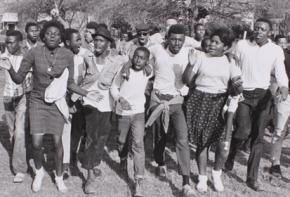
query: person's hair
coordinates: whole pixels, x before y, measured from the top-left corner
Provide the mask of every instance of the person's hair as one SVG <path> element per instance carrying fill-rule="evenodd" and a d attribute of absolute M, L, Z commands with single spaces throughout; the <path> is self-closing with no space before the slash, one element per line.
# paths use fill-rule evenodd
<path fill-rule="evenodd" d="M 64 40 L 63 40 L 65 45 L 66 45 L 66 41 L 70 41 L 72 37 L 72 34 L 75 34 L 73 33 L 78 34 L 79 32 L 79 31 L 75 29 L 70 28 L 66 28 L 68 29 L 65 29 L 64 34 Z"/>
<path fill-rule="evenodd" d="M 194 32 L 196 32 L 196 31 L 199 26 L 204 26 L 202 23 L 198 23 L 194 25 Z"/>
<path fill-rule="evenodd" d="M 59 29 L 61 37 L 61 41 L 63 41 L 64 35 L 64 26 L 59 22 L 55 20 L 52 20 L 45 22 L 42 29 L 41 28 L 40 34 L 40 36 L 39 34 L 41 40 L 43 41 L 45 36 L 45 34 L 48 28 L 53 27 L 55 27 Z"/>
<path fill-rule="evenodd" d="M 210 38 L 208 37 L 204 37 L 206 38 L 202 39 L 201 44 L 201 48 L 204 49 L 206 44 L 207 43 L 205 42 L 209 40 L 210 42 Z"/>
<path fill-rule="evenodd" d="M 275 36 L 274 41 L 277 43 L 279 40 L 280 39 L 284 38 L 287 39 L 287 37 L 281 34 L 279 34 Z"/>
<path fill-rule="evenodd" d="M 216 29 L 214 32 L 213 31 L 210 37 L 211 39 L 214 36 L 218 36 L 223 44 L 229 48 L 231 47 L 234 40 L 234 36 L 231 30 L 227 28 L 218 28 L 220 29 Z"/>
<path fill-rule="evenodd" d="M 107 29 L 108 29 L 108 28 L 107 24 L 103 23 L 101 23 L 97 25 L 99 26 L 97 27 L 103 27 Z"/>
<path fill-rule="evenodd" d="M 17 30 L 8 30 L 6 33 L 6 37 L 11 36 L 12 36 L 16 37 L 18 41 L 22 41 L 23 40 L 23 36 L 21 32 Z"/>
<path fill-rule="evenodd" d="M 272 29 L 272 23 L 269 19 L 265 18 L 258 18 L 255 23 L 259 22 L 263 22 L 268 24 L 271 31 Z"/>
<path fill-rule="evenodd" d="M 25 32 L 28 33 L 29 28 L 33 26 L 39 27 L 37 23 L 35 22 L 28 22 L 27 24 L 26 22 L 25 28 Z"/>
<path fill-rule="evenodd" d="M 86 28 L 89 29 L 96 29 L 96 28 L 98 25 L 99 24 L 93 21 L 92 21 L 88 23 L 87 22 Z"/>
<path fill-rule="evenodd" d="M 180 24 L 175 24 L 177 25 L 173 25 L 169 28 L 168 33 L 168 37 L 172 34 L 184 34 L 185 36 L 186 31 L 184 25 Z"/>
<path fill-rule="evenodd" d="M 143 51 L 146 55 L 149 60 L 150 55 L 150 51 L 145 47 L 141 46 L 142 47 L 138 47 L 134 52 L 134 54 L 138 51 Z"/>
<path fill-rule="evenodd" d="M 114 28 L 119 29 L 120 25 L 119 25 L 115 23 L 111 25 L 111 28 Z"/>

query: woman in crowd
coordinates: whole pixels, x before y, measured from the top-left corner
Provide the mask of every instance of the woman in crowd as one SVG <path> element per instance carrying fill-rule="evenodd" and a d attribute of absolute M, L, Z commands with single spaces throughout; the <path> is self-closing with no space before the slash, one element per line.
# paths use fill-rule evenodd
<path fill-rule="evenodd" d="M 43 154 L 42 150 L 43 138 L 44 134 L 52 134 L 55 147 L 55 162 L 56 166 L 55 181 L 58 190 L 63 193 L 67 191 L 67 189 L 62 178 L 63 168 L 62 166 L 63 156 L 62 133 L 65 122 L 65 111 L 55 102 L 48 102 L 47 93 L 47 89 L 55 79 L 63 78 L 65 71 L 68 73 L 66 78 L 64 77 L 64 83 L 58 85 L 59 87 L 64 86 L 64 95 L 67 87 L 63 85 L 67 83 L 69 89 L 83 96 L 90 96 L 91 94 L 75 85 L 73 78 L 74 74 L 73 67 L 74 69 L 73 54 L 68 49 L 58 46 L 62 41 L 64 28 L 58 21 L 50 21 L 44 24 L 40 37 L 44 44 L 43 46 L 38 46 L 30 50 L 24 57 L 20 67 L 17 73 L 11 66 L 7 68 L 14 82 L 19 84 L 23 81 L 27 73 L 32 69 L 33 81 L 33 89 L 31 93 L 29 104 L 30 127 L 30 131 L 32 135 L 33 153 L 35 168 L 35 176 L 32 185 L 32 190 L 37 193 L 41 188 L 44 171 L 42 163 Z M 52 88 L 53 96 L 57 97 L 59 93 L 58 91 Z"/>
<path fill-rule="evenodd" d="M 208 53 L 196 51 L 192 51 L 189 55 L 189 63 L 183 75 L 184 83 L 191 84 L 194 77 L 195 89 L 189 97 L 186 107 L 187 122 L 189 131 L 190 141 L 197 144 L 196 156 L 199 172 L 197 190 L 202 193 L 207 191 L 207 171 L 208 149 L 217 141 L 215 156 L 215 163 L 212 172 L 214 188 L 218 191 L 223 191 L 224 187 L 221 178 L 221 174 L 223 165 L 228 153 L 226 143 L 227 133 L 225 128 L 226 122 L 222 116 L 222 111 L 228 96 L 228 87 L 231 81 L 241 75 L 240 71 L 234 63 L 230 63 L 228 59 L 225 55 L 225 51 L 230 48 L 233 40 L 233 36 L 229 30 L 224 28 L 216 30 L 211 36 Z M 239 80 L 233 83 L 235 88 L 241 86 L 241 81 Z"/>

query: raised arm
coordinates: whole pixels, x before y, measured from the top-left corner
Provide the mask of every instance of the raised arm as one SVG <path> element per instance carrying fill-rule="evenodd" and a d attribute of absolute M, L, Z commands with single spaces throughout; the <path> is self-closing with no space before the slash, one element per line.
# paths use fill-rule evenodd
<path fill-rule="evenodd" d="M 24 80 L 27 74 L 31 69 L 33 66 L 35 62 L 34 60 L 34 56 L 32 50 L 29 50 L 23 58 L 19 69 L 17 72 L 16 72 L 12 66 L 10 68 L 8 71 L 13 81 L 17 84 L 21 84 Z"/>
<path fill-rule="evenodd" d="M 189 52 L 188 57 L 189 62 L 185 69 L 183 74 L 182 77 L 183 82 L 189 86 L 193 78 L 197 71 L 196 67 L 194 70 L 194 68 L 198 62 L 197 59 L 197 51 L 196 51 L 193 49 L 192 48 Z"/>

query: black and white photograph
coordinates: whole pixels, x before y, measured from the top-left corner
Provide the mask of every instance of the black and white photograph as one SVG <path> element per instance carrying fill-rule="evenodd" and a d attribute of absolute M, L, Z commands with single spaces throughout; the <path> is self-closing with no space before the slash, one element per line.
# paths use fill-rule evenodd
<path fill-rule="evenodd" d="M 208 197 L 288 197 L 290 192 L 290 0 L 0 0 L 0 197 Z"/>

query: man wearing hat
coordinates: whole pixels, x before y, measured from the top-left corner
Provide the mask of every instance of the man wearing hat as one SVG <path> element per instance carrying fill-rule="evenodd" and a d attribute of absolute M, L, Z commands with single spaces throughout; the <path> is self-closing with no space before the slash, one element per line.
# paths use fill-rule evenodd
<path fill-rule="evenodd" d="M 113 39 L 108 29 L 102 26 L 98 26 L 95 30 L 95 34 L 92 35 L 94 42 L 94 55 L 92 61 L 96 68 L 95 70 L 89 73 L 86 73 L 85 77 L 82 83 L 82 88 L 86 89 L 86 90 L 95 94 L 97 99 L 92 100 L 86 97 L 83 97 L 86 130 L 87 136 L 83 164 L 82 162 L 82 167 L 88 170 L 88 177 L 84 189 L 86 194 L 91 194 L 96 192 L 93 184 L 96 178 L 101 175 L 101 171 L 98 167 L 102 159 L 102 156 L 104 152 L 104 147 L 109 136 L 111 128 L 112 104 L 113 102 L 109 92 L 113 79 L 122 64 L 128 59 L 111 52 L 110 45 L 113 41 Z"/>
<path fill-rule="evenodd" d="M 148 24 L 140 24 L 136 26 L 137 38 L 136 38 L 128 43 L 128 54 L 130 59 L 132 59 L 134 52 L 137 48 L 141 46 L 145 47 L 149 49 L 152 45 L 152 43 L 149 38 L 150 36 L 150 28 Z"/>
<path fill-rule="evenodd" d="M 188 139 L 188 131 L 184 113 L 182 109 L 182 106 L 184 99 L 188 92 L 188 87 L 182 82 L 182 75 L 188 63 L 188 55 L 190 48 L 184 47 L 185 35 L 185 27 L 179 23 L 175 25 L 172 25 L 168 31 L 168 42 L 167 46 L 160 45 L 154 45 L 151 49 L 152 56 L 154 60 L 153 66 L 155 78 L 151 95 L 150 107 L 149 110 L 151 113 L 146 123 L 146 127 L 153 125 L 154 135 L 154 156 L 155 160 L 158 165 L 157 170 L 157 174 L 161 177 L 166 178 L 165 154 L 164 154 L 166 143 L 167 134 L 169 124 L 173 127 L 175 134 L 177 160 L 180 167 L 180 171 L 183 178 L 183 196 L 185 197 L 194 196 L 194 192 L 189 183 L 190 167 L 190 153 Z"/>

